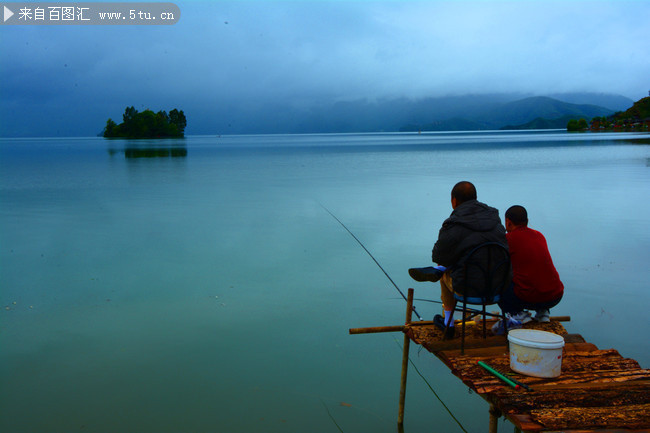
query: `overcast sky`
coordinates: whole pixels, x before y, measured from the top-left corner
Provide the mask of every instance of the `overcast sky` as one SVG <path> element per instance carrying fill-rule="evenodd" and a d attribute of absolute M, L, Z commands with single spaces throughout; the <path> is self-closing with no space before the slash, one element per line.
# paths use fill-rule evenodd
<path fill-rule="evenodd" d="M 169 26 L 0 26 L 0 136 L 96 135 L 110 116 L 119 123 L 125 107 L 133 104 L 138 110 L 183 108 L 188 118 L 188 133 L 212 133 L 209 120 L 232 110 L 250 110 L 252 116 L 262 116 L 267 107 L 308 107 L 330 101 L 400 97 L 419 98 L 454 94 L 512 92 L 539 94 L 580 91 L 620 94 L 635 100 L 648 95 L 650 87 L 650 57 L 647 46 L 650 36 L 650 2 L 644 1 L 378 1 L 283 1 L 175 1 L 182 13 L 179 23 Z"/>

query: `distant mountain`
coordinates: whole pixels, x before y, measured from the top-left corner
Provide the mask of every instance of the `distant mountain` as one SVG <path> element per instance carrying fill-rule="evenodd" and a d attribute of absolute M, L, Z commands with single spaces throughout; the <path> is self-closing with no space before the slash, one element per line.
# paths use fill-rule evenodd
<path fill-rule="evenodd" d="M 500 128 L 502 130 L 520 130 L 543 129 L 566 129 L 567 124 L 570 120 L 576 117 L 571 115 L 567 115 L 559 118 L 553 119 L 547 119 L 540 117 L 536 118 L 529 122 L 519 125 L 507 125 Z"/>
<path fill-rule="evenodd" d="M 617 114 L 613 117 L 617 120 L 630 119 L 633 121 L 639 121 L 646 120 L 650 118 L 650 97 L 645 97 L 636 102 L 629 108 L 623 112 Z"/>
<path fill-rule="evenodd" d="M 566 127 L 566 122 L 569 118 L 582 117 L 591 119 L 596 116 L 604 116 L 612 114 L 613 110 L 592 105 L 580 105 L 563 102 L 549 97 L 537 96 L 485 107 L 480 112 L 475 112 L 470 116 L 445 120 L 440 120 L 422 125 L 410 124 L 401 128 L 402 131 L 429 130 L 439 131 L 444 130 L 504 129 L 508 126 L 513 129 L 550 128 Z M 567 118 L 561 126 L 559 122 L 546 122 L 542 120 Z M 529 126 L 524 128 L 523 125 L 531 122 Z"/>
<path fill-rule="evenodd" d="M 319 132 L 375 132 L 404 130 L 404 125 L 409 125 L 417 131 L 418 126 L 435 122 L 444 130 L 467 129 L 472 122 L 471 129 L 486 129 L 480 119 L 485 112 L 522 97 L 520 94 L 486 94 L 484 95 L 467 95 L 424 98 L 415 100 L 406 98 L 346 101 L 312 108 L 306 113 L 296 113 L 294 117 L 296 121 L 296 132 L 302 133 Z"/>
<path fill-rule="evenodd" d="M 650 96 L 631 103 L 632 107 L 628 106 L 624 107 L 625 111 L 619 111 L 605 115 L 589 115 L 594 111 L 588 110 L 583 110 L 582 114 L 566 115 L 556 118 L 537 118 L 530 122 L 518 125 L 508 125 L 500 129 L 549 129 L 554 128 L 565 129 L 570 120 L 578 121 L 581 117 L 588 122 L 598 117 L 604 118 L 592 129 L 630 129 L 634 123 L 648 122 L 650 115 Z"/>
<path fill-rule="evenodd" d="M 519 124 L 527 122 L 539 117 L 547 119 L 553 119 L 569 115 L 588 118 L 612 114 L 613 110 L 592 105 L 580 105 L 563 102 L 549 97 L 533 97 L 505 104 L 498 109 L 486 114 L 486 120 L 494 124 L 504 122 L 515 124 Z"/>
<path fill-rule="evenodd" d="M 624 111 L 620 111 L 610 116 L 595 117 L 591 120 L 591 124 L 574 119 L 569 120 L 566 127 L 568 131 L 583 131 L 588 128 L 594 131 L 646 131 L 650 130 L 650 97 L 645 97 L 634 103 L 631 107 Z"/>
<path fill-rule="evenodd" d="M 196 123 L 209 123 L 211 131 L 221 134 L 260 133 L 332 133 L 433 130 L 468 130 L 499 129 L 508 125 L 523 125 L 537 118 L 554 119 L 569 115 L 588 118 L 608 115 L 620 109 L 621 101 L 628 101 L 623 109 L 631 105 L 632 101 L 618 95 L 587 93 L 557 94 L 554 98 L 517 93 L 498 93 L 494 94 L 476 94 L 445 96 L 441 97 L 364 99 L 329 102 L 324 101 L 292 106 L 281 100 L 268 103 L 234 105 L 219 111 L 212 111 L 209 119 L 197 119 Z M 594 104 L 600 100 L 610 105 Z M 567 100 L 581 101 L 574 103 Z"/>
<path fill-rule="evenodd" d="M 453 118 L 451 119 L 442 120 L 423 125 L 413 124 L 406 125 L 400 128 L 400 132 L 438 131 L 462 131 L 481 130 L 492 129 L 484 123 L 463 118 Z"/>
<path fill-rule="evenodd" d="M 601 106 L 616 111 L 624 110 L 631 106 L 634 102 L 634 100 L 620 95 L 600 93 L 557 93 L 546 95 L 546 96 L 565 102 L 581 105 L 581 104 Z"/>

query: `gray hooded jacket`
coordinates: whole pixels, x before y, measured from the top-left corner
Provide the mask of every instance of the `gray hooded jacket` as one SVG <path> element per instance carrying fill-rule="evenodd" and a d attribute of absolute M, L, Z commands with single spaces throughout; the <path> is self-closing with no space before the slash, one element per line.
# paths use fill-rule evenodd
<path fill-rule="evenodd" d="M 503 244 L 507 249 L 506 231 L 500 220 L 498 210 L 476 200 L 470 200 L 457 206 L 451 214 L 449 218 L 444 221 L 439 233 L 438 239 L 433 248 L 432 255 L 432 261 L 450 269 L 454 290 L 459 293 L 463 283 L 463 270 L 454 267 L 464 256 L 477 246 L 486 242 L 497 242 Z"/>

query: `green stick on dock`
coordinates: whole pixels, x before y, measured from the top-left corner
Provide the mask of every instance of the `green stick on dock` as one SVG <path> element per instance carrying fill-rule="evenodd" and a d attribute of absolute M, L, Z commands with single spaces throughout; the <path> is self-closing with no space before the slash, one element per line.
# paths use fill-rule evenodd
<path fill-rule="evenodd" d="M 477 361 L 478 365 L 480 366 L 507 384 L 516 389 L 520 389 L 520 385 L 517 384 L 509 378 L 500 373 L 484 362 L 482 361 Z"/>

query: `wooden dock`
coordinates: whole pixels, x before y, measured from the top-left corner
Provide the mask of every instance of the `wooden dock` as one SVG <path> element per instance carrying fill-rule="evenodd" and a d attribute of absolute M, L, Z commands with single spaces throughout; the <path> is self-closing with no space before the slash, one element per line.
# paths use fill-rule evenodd
<path fill-rule="evenodd" d="M 438 358 L 465 384 L 489 403 L 489 432 L 496 433 L 498 417 L 504 416 L 515 426 L 515 432 L 539 432 L 558 431 L 574 433 L 599 432 L 603 433 L 632 432 L 650 432 L 650 370 L 641 368 L 637 361 L 622 356 L 614 349 L 601 350 L 578 334 L 569 334 L 558 320 L 547 323 L 530 322 L 523 327 L 551 332 L 564 336 L 565 341 L 562 363 L 562 373 L 559 377 L 550 379 L 538 378 L 515 373 L 510 367 L 507 339 L 502 336 L 490 336 L 484 340 L 478 325 L 468 326 L 465 342 L 465 353 L 461 354 L 459 336 L 447 341 L 442 341 L 442 333 L 430 322 L 410 322 L 413 292 L 410 288 L 407 304 L 407 320 L 404 326 L 350 329 L 351 334 L 374 332 L 403 331 L 405 338 L 398 426 L 403 425 L 404 400 L 408 362 L 408 346 L 411 341 L 422 346 Z M 528 386 L 530 390 L 523 388 L 515 389 L 477 365 L 477 361 L 484 361 L 497 370 Z"/>

